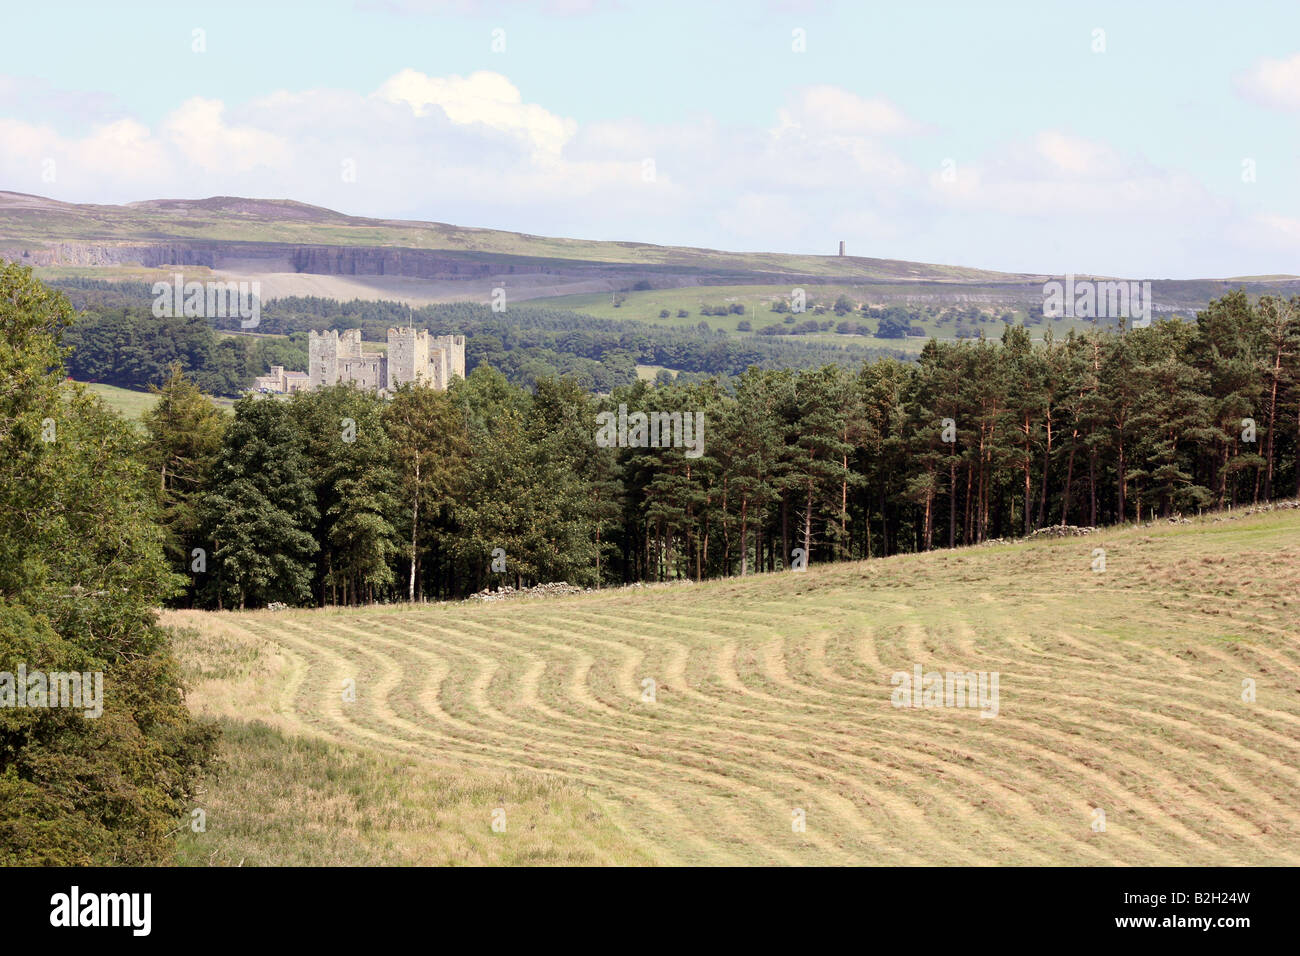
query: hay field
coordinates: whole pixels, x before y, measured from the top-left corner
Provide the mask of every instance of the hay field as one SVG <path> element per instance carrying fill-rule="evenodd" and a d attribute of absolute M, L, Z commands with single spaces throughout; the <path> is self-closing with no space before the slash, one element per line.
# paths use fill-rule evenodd
<path fill-rule="evenodd" d="M 235 613 L 169 612 L 167 622 L 186 628 L 179 651 L 192 676 L 191 706 L 235 722 L 263 721 L 285 740 L 306 739 L 368 764 L 349 786 L 393 787 L 392 775 L 457 775 L 462 782 L 450 809 L 403 810 L 370 857 L 387 862 L 461 862 L 565 862 L 627 863 L 698 864 L 1300 864 L 1300 509 L 1106 530 L 1088 536 L 981 547 L 700 584 L 678 584 L 518 602 Z M 226 745 L 244 776 L 215 783 L 207 800 L 226 803 L 228 819 L 274 818 L 298 775 L 287 744 L 282 769 L 271 747 L 249 764 L 237 733 Z M 891 674 L 924 670 L 998 673 L 998 715 L 984 718 L 977 709 L 894 707 Z M 501 801 L 513 824 L 512 785 L 533 828 L 492 833 L 489 816 Z M 234 861 L 214 825 L 190 849 Z M 293 827 L 280 828 L 273 859 L 295 863 Z M 257 832 L 241 832 L 242 848 L 256 857 Z M 1093 571 L 1094 548 L 1105 548 L 1105 571 Z M 356 701 L 344 702 L 340 687 L 355 680 Z M 384 832 L 392 821 L 377 813 L 369 825 Z M 1254 681 L 1255 700 L 1242 700 L 1244 680 Z"/>

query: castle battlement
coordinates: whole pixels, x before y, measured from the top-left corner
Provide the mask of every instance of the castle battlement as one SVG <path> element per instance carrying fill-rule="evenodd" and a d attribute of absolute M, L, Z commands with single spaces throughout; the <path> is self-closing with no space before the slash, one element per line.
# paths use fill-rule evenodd
<path fill-rule="evenodd" d="M 453 376 L 465 377 L 465 337 L 456 335 L 431 336 L 427 329 L 388 328 L 388 353 L 362 351 L 361 330 L 309 332 L 309 387 L 315 389 L 348 382 L 369 390 L 391 392 L 402 384 L 421 381 L 439 390 L 446 390 Z"/>

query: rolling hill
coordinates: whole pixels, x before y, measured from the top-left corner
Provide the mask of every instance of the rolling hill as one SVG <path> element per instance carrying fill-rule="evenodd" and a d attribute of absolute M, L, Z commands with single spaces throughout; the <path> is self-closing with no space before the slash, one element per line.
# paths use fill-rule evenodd
<path fill-rule="evenodd" d="M 219 259 L 274 258 L 289 247 L 339 247 L 352 250 L 351 259 L 319 254 L 319 260 L 299 259 L 305 265 L 363 265 L 369 263 L 410 268 L 478 264 L 501 267 L 545 264 L 558 269 L 609 268 L 739 276 L 748 274 L 866 279 L 993 281 L 1024 281 L 1028 276 L 876 258 L 745 253 L 638 243 L 555 238 L 438 223 L 355 217 L 293 201 L 217 197 L 201 200 L 154 200 L 118 206 L 65 203 L 41 197 L 0 191 L 0 242 L 27 242 L 40 247 L 41 260 L 58 258 L 63 264 L 79 264 L 72 259 L 112 258 L 136 254 L 151 255 L 153 249 L 212 251 Z M 362 249 L 439 253 L 425 256 L 365 256 Z"/>
<path fill-rule="evenodd" d="M 620 290 L 700 287 L 705 300 L 713 287 L 755 286 L 755 295 L 770 297 L 793 286 L 837 286 L 857 290 L 861 299 L 880 303 L 918 305 L 981 305 L 999 309 L 1041 305 L 1044 276 L 858 256 L 737 252 L 639 243 L 556 238 L 438 223 L 357 217 L 294 201 L 217 197 L 199 200 L 153 200 L 120 205 L 76 204 L 0 190 L 0 256 L 37 267 L 43 278 L 155 279 L 184 267 L 200 278 L 259 278 L 266 299 L 295 295 L 394 300 L 420 304 L 453 301 L 489 301 L 494 287 L 505 286 L 510 301 L 598 295 Z M 1226 290 L 1244 285 L 1251 293 L 1296 294 L 1300 281 L 1294 275 L 1233 279 L 1159 280 L 1152 283 L 1157 312 L 1190 314 Z"/>

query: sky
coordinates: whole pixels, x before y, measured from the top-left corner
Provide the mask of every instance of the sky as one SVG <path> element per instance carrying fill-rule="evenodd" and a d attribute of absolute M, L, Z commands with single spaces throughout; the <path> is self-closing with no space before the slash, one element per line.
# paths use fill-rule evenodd
<path fill-rule="evenodd" d="M 1090 273 L 1135 278 L 1187 278 L 1300 273 L 1300 2 L 1196 2 L 691 2 L 620 0 L 324 0 L 317 2 L 122 3 L 32 3 L 8 7 L 0 18 L 0 188 L 95 204 L 229 195 L 298 200 L 361 216 L 428 220 L 546 235 L 752 251 L 833 254 L 843 239 L 849 254 L 1042 274 Z"/>

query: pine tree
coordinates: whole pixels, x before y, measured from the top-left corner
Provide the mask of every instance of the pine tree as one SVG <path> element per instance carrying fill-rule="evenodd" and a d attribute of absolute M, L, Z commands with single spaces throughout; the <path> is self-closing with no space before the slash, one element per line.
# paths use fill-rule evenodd
<path fill-rule="evenodd" d="M 1288 389 L 1294 389 L 1300 378 L 1300 296 L 1287 303 L 1276 297 L 1263 297 L 1258 306 L 1261 318 L 1259 354 L 1265 359 L 1263 371 L 1266 399 L 1266 419 L 1264 427 L 1265 457 L 1264 499 L 1271 499 L 1274 491 L 1276 441 L 1281 421 L 1280 413 Z M 1297 493 L 1300 494 L 1300 461 L 1297 467 Z M 1300 428 L 1298 430 L 1296 447 L 1300 448 Z"/>
<path fill-rule="evenodd" d="M 201 523 L 212 545 L 211 590 L 220 606 L 231 597 L 242 610 L 248 603 L 271 601 L 302 604 L 310 600 L 314 569 L 312 560 L 321 547 L 314 535 L 318 514 L 306 457 L 288 404 L 272 399 L 257 399 L 249 396 L 237 403 L 212 475 L 212 484 L 200 504 Z"/>
<path fill-rule="evenodd" d="M 182 370 L 179 363 L 173 363 L 164 386 L 153 390 L 158 397 L 157 402 L 142 418 L 148 436 L 144 459 L 157 476 L 157 496 L 163 525 L 167 533 L 167 555 L 173 567 L 184 570 L 190 567 L 192 549 L 198 546 L 199 522 L 198 503 L 201 490 L 209 484 L 210 474 L 220 449 L 226 423 L 225 417 Z"/>

